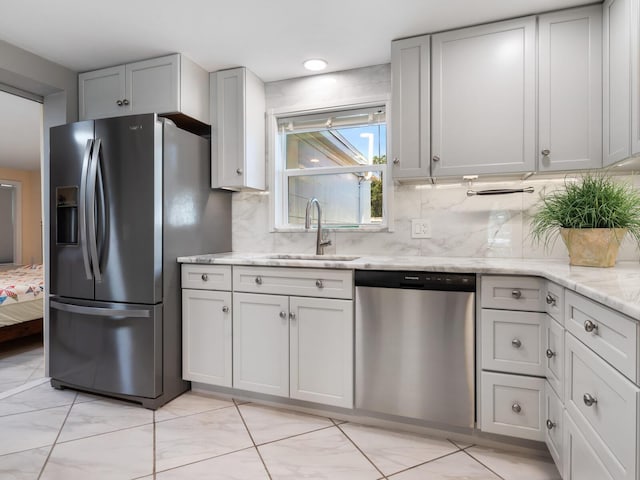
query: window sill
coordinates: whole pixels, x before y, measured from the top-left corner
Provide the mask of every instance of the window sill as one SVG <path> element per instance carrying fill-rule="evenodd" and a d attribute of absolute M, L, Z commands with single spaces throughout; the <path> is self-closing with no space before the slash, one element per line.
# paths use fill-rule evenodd
<path fill-rule="evenodd" d="M 323 226 L 322 231 L 341 233 L 362 233 L 366 232 L 370 233 L 389 232 L 390 228 L 386 225 L 374 226 L 347 226 L 339 227 Z M 303 227 L 298 227 L 288 226 L 286 227 L 275 227 L 270 230 L 271 233 L 313 233 L 317 232 L 315 226 L 308 230 Z"/>

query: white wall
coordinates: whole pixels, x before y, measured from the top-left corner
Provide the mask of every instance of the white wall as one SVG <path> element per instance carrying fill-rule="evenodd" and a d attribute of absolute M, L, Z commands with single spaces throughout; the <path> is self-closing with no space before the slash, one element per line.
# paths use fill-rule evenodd
<path fill-rule="evenodd" d="M 460 183 L 395 185 L 393 193 L 393 232 L 333 232 L 329 234 L 333 244 L 325 252 L 342 254 L 409 255 L 455 257 L 557 258 L 569 260 L 561 239 L 549 253 L 531 242 L 529 219 L 541 192 L 562 186 L 565 175 L 559 174 L 555 178 L 515 180 L 487 183 L 475 183 L 473 188 L 517 188 L 534 185 L 535 193 L 497 196 L 467 197 L 468 185 Z M 388 98 L 390 91 L 390 73 L 389 64 L 331 74 L 266 83 L 267 107 L 281 111 L 321 107 L 323 102 L 333 106 L 343 104 L 365 102 L 375 98 Z M 241 192 L 233 194 L 233 250 L 240 252 L 270 252 L 313 253 L 315 249 L 315 232 L 285 233 L 271 233 L 269 222 L 270 192 Z M 429 218 L 432 229 L 432 239 L 411 239 L 411 218 Z M 623 244 L 618 260 L 639 260 L 640 253 L 628 237 Z M 637 175 L 624 178 L 640 189 L 640 179 Z"/>

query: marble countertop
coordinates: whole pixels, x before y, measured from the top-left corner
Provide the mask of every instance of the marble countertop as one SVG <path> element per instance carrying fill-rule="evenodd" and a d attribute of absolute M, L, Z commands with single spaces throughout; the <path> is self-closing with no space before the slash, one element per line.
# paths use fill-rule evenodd
<path fill-rule="evenodd" d="M 613 268 L 571 267 L 564 260 L 550 260 L 487 258 L 400 256 L 362 256 L 348 261 L 340 255 L 328 255 L 319 260 L 313 255 L 289 255 L 290 258 L 274 258 L 288 255 L 260 253 L 224 253 L 179 257 L 178 263 L 271 266 L 321 268 L 387 270 L 415 270 L 487 274 L 526 275 L 543 277 L 621 312 L 640 322 L 640 265 L 636 262 L 620 262 Z"/>

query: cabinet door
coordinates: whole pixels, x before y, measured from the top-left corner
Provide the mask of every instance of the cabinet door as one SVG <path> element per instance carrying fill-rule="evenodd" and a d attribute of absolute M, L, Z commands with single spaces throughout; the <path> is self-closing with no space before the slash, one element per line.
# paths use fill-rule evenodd
<path fill-rule="evenodd" d="M 124 107 L 117 102 L 122 102 L 125 97 L 125 67 L 122 65 L 114 67 L 79 74 L 79 120 L 85 120 L 118 116 L 124 114 Z"/>
<path fill-rule="evenodd" d="M 561 401 L 548 382 L 545 385 L 545 415 L 544 419 L 545 427 L 545 442 L 554 461 L 559 471 L 563 472 L 563 438 L 564 420 L 563 415 L 564 409 Z"/>
<path fill-rule="evenodd" d="M 187 380 L 228 387 L 232 387 L 232 339 L 231 292 L 182 289 L 183 331 L 183 378 Z"/>
<path fill-rule="evenodd" d="M 632 115 L 631 142 L 632 140 L 631 150 L 633 155 L 640 153 L 640 1 L 634 0 L 631 6 L 631 53 L 632 57 L 631 62 L 631 107 Z"/>
<path fill-rule="evenodd" d="M 536 108 L 535 73 L 535 51 L 536 17 L 518 19 L 432 35 L 432 175 L 497 174 L 535 170 L 535 130 Z"/>
<path fill-rule="evenodd" d="M 289 298 L 285 296 L 239 293 L 233 293 L 233 388 L 287 397 L 289 396 Z"/>
<path fill-rule="evenodd" d="M 630 69 L 631 27 L 632 0 L 606 0 L 603 5 L 603 129 L 603 165 L 607 166 L 629 156 L 631 144 L 630 137 L 631 105 L 631 73 Z"/>
<path fill-rule="evenodd" d="M 349 408 L 353 408 L 353 302 L 348 300 L 322 299 L 291 297 L 290 302 L 291 315 L 290 330 L 291 355 L 290 372 L 291 398 Z"/>
<path fill-rule="evenodd" d="M 127 107 L 130 114 L 159 113 L 171 113 L 180 111 L 180 82 L 179 78 L 180 66 L 179 54 L 167 56 L 133 63 L 126 65 L 126 78 L 127 88 L 126 99 L 129 103 Z"/>
<path fill-rule="evenodd" d="M 542 172 L 549 171 L 591 168 L 599 168 L 602 164 L 602 6 L 596 5 L 590 7 L 561 11 L 539 16 L 539 127 L 538 170 Z"/>
<path fill-rule="evenodd" d="M 565 332 L 563 327 L 556 322 L 552 317 L 547 314 L 543 347 L 545 359 L 544 359 L 545 375 L 549 383 L 561 400 L 564 396 L 564 338 Z"/>
<path fill-rule="evenodd" d="M 392 42 L 391 53 L 392 85 L 391 141 L 393 177 L 400 178 L 429 177 L 430 170 L 430 36 L 422 36 Z"/>
<path fill-rule="evenodd" d="M 571 419 L 567 412 L 564 413 L 564 440 L 563 444 L 564 462 L 563 480 L 612 480 L 615 478 L 606 468 L 600 457 L 600 452 L 588 443 L 580 431 Z"/>

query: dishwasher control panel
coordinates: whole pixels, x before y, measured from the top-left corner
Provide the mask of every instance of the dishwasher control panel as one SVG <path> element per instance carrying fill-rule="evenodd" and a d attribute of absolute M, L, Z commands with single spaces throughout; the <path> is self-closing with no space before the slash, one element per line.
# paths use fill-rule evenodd
<path fill-rule="evenodd" d="M 474 292 L 476 288 L 476 275 L 464 273 L 431 272 L 417 271 L 393 271 L 371 270 L 355 270 L 355 286 L 408 289 L 455 291 L 461 291 Z"/>

